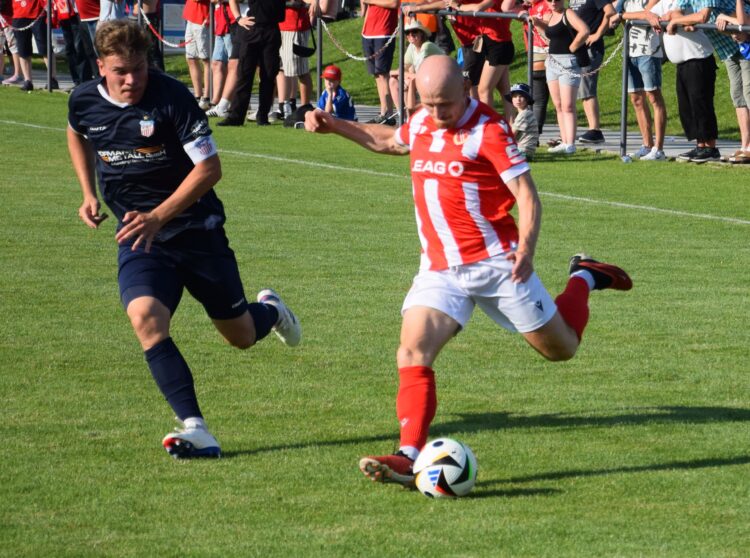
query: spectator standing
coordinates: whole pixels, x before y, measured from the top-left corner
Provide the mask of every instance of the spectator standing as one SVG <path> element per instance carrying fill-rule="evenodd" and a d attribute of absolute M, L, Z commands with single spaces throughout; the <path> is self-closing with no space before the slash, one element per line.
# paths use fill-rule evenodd
<path fill-rule="evenodd" d="M 549 97 L 549 91 L 546 79 L 546 60 L 549 52 L 548 43 L 535 26 L 532 30 L 532 46 L 530 50 L 528 43 L 528 19 L 524 23 L 524 33 L 523 37 L 527 52 L 531 51 L 533 57 L 532 68 L 532 81 L 531 86 L 533 102 L 532 110 L 538 126 L 538 135 L 542 133 L 546 119 Z M 532 19 L 537 18 L 541 19 L 552 10 L 547 0 L 526 0 L 516 8 L 520 15 L 526 14 Z"/>
<path fill-rule="evenodd" d="M 707 30 L 706 35 L 712 43 L 716 53 L 725 66 L 729 78 L 730 94 L 735 110 L 741 138 L 741 148 L 750 144 L 750 112 L 748 108 L 750 101 L 750 61 L 744 59 L 740 52 L 738 44 L 729 36 L 714 30 Z M 717 18 L 720 13 L 731 14 L 735 9 L 735 0 L 681 0 L 679 4 L 680 10 L 690 9 L 692 13 L 680 15 L 673 15 L 670 20 L 669 26 L 684 25 L 691 25 L 699 23 L 716 23 Z M 715 147 L 703 147 L 689 160 L 698 163 L 720 160 L 721 156 L 719 150 Z"/>
<path fill-rule="evenodd" d="M 590 34 L 586 42 L 590 64 L 581 68 L 582 74 L 589 74 L 582 77 L 577 96 L 581 100 L 588 125 L 588 130 L 577 139 L 582 143 L 593 144 L 603 143 L 605 140 L 600 128 L 600 111 L 598 99 L 598 85 L 599 71 L 605 54 L 604 35 L 609 28 L 609 19 L 615 12 L 610 0 L 570 0 L 569 6 L 589 28 Z"/>
<path fill-rule="evenodd" d="M 100 4 L 99 21 L 102 22 L 126 18 L 126 4 L 125 0 L 100 0 Z"/>
<path fill-rule="evenodd" d="M 51 89 L 60 89 L 56 77 L 54 59 L 49 60 L 47 50 L 47 24 L 46 3 L 42 0 L 13 0 L 13 17 L 14 35 L 18 49 L 19 63 L 24 81 L 21 87 L 21 91 L 32 91 L 34 87 L 32 77 L 32 58 L 33 54 L 32 37 L 36 44 L 37 50 L 43 58 L 45 64 L 51 73 Z"/>
<path fill-rule="evenodd" d="M 70 0 L 53 0 L 52 6 L 64 38 L 66 58 L 74 88 L 84 81 L 93 80 L 93 70 L 88 63 L 81 33 L 79 16 L 75 11 L 74 3 Z"/>
<path fill-rule="evenodd" d="M 299 84 L 300 105 L 309 105 L 313 97 L 313 84 L 309 67 L 309 58 L 300 56 L 294 53 L 294 44 L 307 47 L 310 41 L 312 25 L 309 13 L 311 8 L 307 3 L 300 1 L 291 5 L 287 5 L 285 11 L 285 19 L 279 25 L 281 36 L 281 47 L 280 51 L 281 67 L 277 82 L 279 109 L 277 118 L 284 119 L 292 114 L 296 108 L 296 96 L 295 92 L 297 81 Z"/>
<path fill-rule="evenodd" d="M 650 9 L 660 0 L 625 0 L 623 13 L 614 15 L 610 21 L 611 27 L 617 25 L 621 18 L 627 20 L 648 20 L 651 27 L 631 26 L 628 39 L 629 49 L 627 62 L 628 90 L 642 138 L 642 145 L 634 155 L 642 161 L 665 161 L 666 157 L 663 151 L 667 117 L 667 109 L 661 92 L 662 82 L 662 66 L 663 54 L 660 35 L 661 29 L 658 18 Z M 653 120 L 649 109 L 648 102 L 653 108 Z"/>
<path fill-rule="evenodd" d="M 209 117 L 215 117 L 228 118 L 238 77 L 239 58 L 235 46 L 235 42 L 238 26 L 233 17 L 229 3 L 218 0 L 215 15 L 216 29 L 219 30 L 219 22 L 226 17 L 228 33 L 224 35 L 216 37 L 212 63 L 218 68 L 224 68 L 222 61 L 226 58 L 225 78 L 220 89 L 220 101 L 206 113 Z M 214 77 L 214 95 L 216 95 L 216 77 Z"/>
<path fill-rule="evenodd" d="M 229 9 L 229 3 L 221 0 L 210 0 L 214 5 L 214 45 L 211 63 L 212 82 L 213 86 L 211 103 L 212 107 L 216 107 L 220 104 L 228 74 L 228 66 L 230 57 L 232 53 L 232 44 L 230 30 L 230 24 L 232 20 Z M 219 109 L 214 110 L 209 116 L 218 116 L 220 111 L 224 117 L 230 104 L 227 98 L 227 103 Z M 233 66 L 236 72 L 236 60 Z"/>
<path fill-rule="evenodd" d="M 424 59 L 435 54 L 445 54 L 439 46 L 429 40 L 430 32 L 418 19 L 414 18 L 405 26 L 404 31 L 409 44 L 404 55 L 404 72 L 405 103 L 407 111 L 411 113 L 417 105 L 416 87 L 413 81 L 420 66 Z M 400 98 L 399 91 L 399 70 L 391 70 L 390 75 L 390 94 L 396 105 L 400 108 L 399 102 Z"/>
<path fill-rule="evenodd" d="M 221 177 L 221 165 L 206 117 L 182 83 L 148 66 L 149 37 L 135 22 L 125 20 L 102 23 L 96 37 L 101 79 L 83 84 L 70 95 L 67 136 L 68 146 L 83 198 L 78 214 L 87 227 L 98 228 L 105 216 L 101 214 L 94 176 L 96 170 L 101 195 L 117 218 L 118 278 L 122 302 L 156 384 L 184 428 L 166 435 L 161 444 L 175 458 L 220 457 L 220 445 L 206 426 L 195 391 L 192 372 L 170 335 L 171 322 L 185 288 L 201 303 L 218 331 L 233 347 L 248 349 L 273 330 L 290 347 L 298 344 L 302 336 L 298 321 L 273 290 L 263 289 L 254 302 L 247 303 L 235 256 L 224 231 L 225 211 L 213 187 Z"/>
<path fill-rule="evenodd" d="M 535 103 L 533 98 L 531 89 L 527 83 L 518 83 L 511 86 L 510 92 L 507 99 L 511 102 L 516 110 L 516 115 L 512 124 L 512 128 L 519 151 L 526 157 L 527 161 L 532 161 L 539 142 L 539 127 L 532 107 Z"/>
<path fill-rule="evenodd" d="M 0 73 L 0 77 L 4 75 L 4 54 L 6 45 L 13 65 L 13 73 L 10 77 L 3 79 L 2 85 L 13 85 L 23 83 L 23 77 L 21 73 L 20 62 L 14 33 L 12 28 L 13 18 L 13 0 L 0 0 L 0 58 L 0 68 L 3 72 Z"/>
<path fill-rule="evenodd" d="M 256 123 L 260 126 L 269 125 L 268 117 L 273 101 L 275 80 L 280 68 L 279 50 L 281 45 L 281 37 L 278 24 L 285 18 L 285 4 L 278 0 L 252 0 L 246 13 L 242 15 L 238 0 L 230 0 L 230 11 L 237 25 L 232 46 L 233 51 L 232 56 L 238 56 L 237 80 L 234 89 L 235 97 L 227 118 L 216 124 L 220 126 L 240 126 L 244 124 L 249 105 L 255 73 L 259 69 L 259 104 L 256 116 Z"/>
<path fill-rule="evenodd" d="M 723 32 L 727 24 L 740 25 L 747 25 L 750 21 L 750 4 L 742 0 L 736 0 L 736 10 L 734 15 L 723 13 L 718 16 L 716 22 L 718 28 Z M 750 60 L 750 33 L 732 33 L 733 39 L 738 43 L 741 55 L 744 60 Z M 728 158 L 730 163 L 745 164 L 750 163 L 750 145 L 743 144 L 733 155 Z M 743 92 L 746 92 L 750 84 L 750 76 L 747 71 L 747 65 L 742 73 L 743 83 Z M 745 100 L 750 110 L 750 97 L 745 93 Z"/>
<path fill-rule="evenodd" d="M 361 0 L 363 15 L 362 41 L 363 51 L 366 61 L 368 72 L 374 78 L 378 94 L 380 106 L 380 114 L 369 122 L 374 123 L 381 123 L 396 124 L 395 116 L 393 112 L 394 104 L 389 91 L 389 76 L 392 65 L 396 42 L 391 39 L 398 26 L 398 13 L 400 0 Z"/>
<path fill-rule="evenodd" d="M 95 35 L 100 13 L 100 7 L 99 0 L 75 0 L 80 22 L 80 34 L 86 60 L 89 67 L 91 68 L 93 77 L 98 77 L 98 72 L 97 57 L 95 47 Z"/>
<path fill-rule="evenodd" d="M 717 67 L 712 43 L 702 30 L 688 30 L 678 25 L 668 25 L 667 32 L 663 34 L 663 43 L 666 56 L 676 67 L 676 91 L 679 117 L 687 139 L 696 141 L 696 147 L 678 156 L 678 159 L 689 161 L 699 153 L 708 149 L 714 149 L 718 135 L 718 128 L 714 105 L 715 86 Z M 692 9 L 688 6 L 680 8 L 680 0 L 662 0 L 652 7 L 651 11 L 659 17 L 661 21 L 669 21 L 673 18 L 692 14 Z"/>
<path fill-rule="evenodd" d="M 533 23 L 543 31 L 549 42 L 549 54 L 546 64 L 546 75 L 548 87 L 556 110 L 557 120 L 561 136 L 560 143 L 550 148 L 549 153 L 572 154 L 576 152 L 575 140 L 577 123 L 576 98 L 581 79 L 582 68 L 590 64 L 586 41 L 589 35 L 589 28 L 571 8 L 565 8 L 562 0 L 552 0 L 550 3 L 552 10 L 541 18 L 535 18 Z"/>
<path fill-rule="evenodd" d="M 318 101 L 318 108 L 340 119 L 356 121 L 357 119 L 354 104 L 349 94 L 341 85 L 342 74 L 340 68 L 334 65 L 329 65 L 324 70 L 322 74 L 325 84 L 325 88 Z"/>
<path fill-rule="evenodd" d="M 147 33 L 151 41 L 151 46 L 148 51 L 149 63 L 152 66 L 164 71 L 163 49 L 163 45 L 159 37 L 148 27 L 149 23 L 154 29 L 158 31 L 161 25 L 160 0 L 141 0 L 140 5 L 143 9 L 142 22 L 147 29 Z M 140 7 L 138 1 L 136 0 L 130 17 L 134 20 L 138 21 Z"/>
<path fill-rule="evenodd" d="M 186 21 L 185 36 L 185 53 L 194 93 L 201 109 L 206 110 L 210 109 L 210 102 L 207 93 L 209 81 L 209 63 L 208 56 L 210 36 L 209 21 L 210 0 L 186 0 L 183 11 L 183 17 Z"/>

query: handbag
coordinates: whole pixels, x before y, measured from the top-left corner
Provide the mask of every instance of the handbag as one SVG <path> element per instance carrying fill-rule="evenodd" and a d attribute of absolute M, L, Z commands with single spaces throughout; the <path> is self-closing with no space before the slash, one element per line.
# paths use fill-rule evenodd
<path fill-rule="evenodd" d="M 294 54 L 295 55 L 303 58 L 307 58 L 313 55 L 316 51 L 317 47 L 315 37 L 315 32 L 311 29 L 311 35 L 313 47 L 309 47 L 293 43 L 292 49 Z"/>

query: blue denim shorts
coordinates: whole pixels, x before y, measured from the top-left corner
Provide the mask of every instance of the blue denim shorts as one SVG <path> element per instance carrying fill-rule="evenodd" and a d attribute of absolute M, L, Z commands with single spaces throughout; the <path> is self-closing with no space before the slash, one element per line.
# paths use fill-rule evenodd
<path fill-rule="evenodd" d="M 230 33 L 227 33 L 222 36 L 215 36 L 214 49 L 212 55 L 212 60 L 227 63 L 232 53 L 232 42 Z"/>
<path fill-rule="evenodd" d="M 546 69 L 546 74 L 547 82 L 558 81 L 560 85 L 565 85 L 573 87 L 578 87 L 581 81 L 580 77 L 581 69 L 574 55 L 558 54 L 550 54 L 547 60 Z M 577 77 L 571 76 L 571 73 L 580 75 Z"/>
<path fill-rule="evenodd" d="M 628 87 L 628 92 L 631 93 L 641 91 L 653 91 L 662 88 L 662 59 L 658 57 L 648 56 L 629 57 L 627 63 Z"/>

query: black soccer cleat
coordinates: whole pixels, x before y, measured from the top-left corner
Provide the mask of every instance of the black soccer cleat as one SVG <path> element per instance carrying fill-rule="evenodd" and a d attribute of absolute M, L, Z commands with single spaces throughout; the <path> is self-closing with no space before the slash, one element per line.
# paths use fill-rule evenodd
<path fill-rule="evenodd" d="M 569 275 L 580 270 L 585 270 L 592 274 L 595 283 L 594 290 L 612 289 L 626 291 L 632 288 L 632 281 L 628 274 L 622 269 L 614 265 L 600 262 L 583 253 L 572 256 L 569 265 Z"/>

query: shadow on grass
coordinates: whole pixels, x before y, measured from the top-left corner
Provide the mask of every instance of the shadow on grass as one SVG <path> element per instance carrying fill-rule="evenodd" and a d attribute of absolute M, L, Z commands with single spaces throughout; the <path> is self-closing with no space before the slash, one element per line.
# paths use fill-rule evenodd
<path fill-rule="evenodd" d="M 558 489 L 543 488 L 537 489 L 519 489 L 499 490 L 495 489 L 487 490 L 483 490 L 484 486 L 495 484 L 495 482 L 484 483 L 482 482 L 477 482 L 476 489 L 468 496 L 472 499 L 485 498 L 514 498 L 521 497 L 544 496 L 552 496 L 563 492 Z"/>
<path fill-rule="evenodd" d="M 626 466 L 604 469 L 557 471 L 481 482 L 481 486 L 487 486 L 544 481 L 550 481 L 581 477 L 590 477 L 660 471 L 689 470 L 744 465 L 750 464 L 750 455 L 745 455 L 731 458 L 710 458 L 687 461 L 677 461 L 655 464 L 632 466 Z"/>
<path fill-rule="evenodd" d="M 650 424 L 682 423 L 697 424 L 732 422 L 750 422 L 750 409 L 714 407 L 659 406 L 629 409 L 626 413 L 598 415 L 564 414 L 520 415 L 504 412 L 475 413 L 457 414 L 454 419 L 431 425 L 431 437 L 449 436 L 458 433 L 467 433 L 487 431 L 497 431 L 521 428 L 555 428 L 559 429 L 602 428 L 617 426 L 640 426 Z M 396 429 L 391 433 L 387 434 L 319 441 L 291 442 L 247 450 L 227 451 L 222 453 L 224 458 L 278 451 L 346 445 L 357 445 L 370 442 L 393 441 L 395 446 L 397 438 Z"/>

